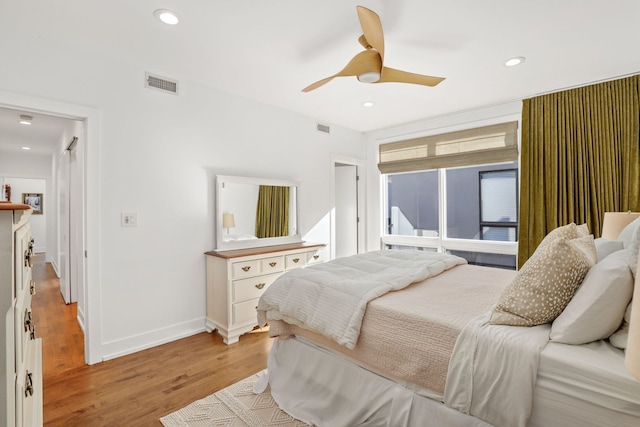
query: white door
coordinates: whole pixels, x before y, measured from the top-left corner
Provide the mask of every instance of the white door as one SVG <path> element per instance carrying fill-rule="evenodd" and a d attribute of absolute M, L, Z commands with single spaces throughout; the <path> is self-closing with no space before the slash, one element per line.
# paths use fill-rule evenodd
<path fill-rule="evenodd" d="M 69 268 L 70 235 L 69 196 L 69 192 L 70 156 L 68 151 L 64 151 L 59 157 L 58 180 L 58 201 L 59 257 L 58 264 L 60 280 L 60 290 L 66 304 L 71 304 L 71 292 Z"/>
<path fill-rule="evenodd" d="M 335 164 L 335 258 L 352 255 L 358 253 L 358 189 L 357 166 L 344 164 Z"/>
<path fill-rule="evenodd" d="M 70 302 L 78 302 L 83 290 L 84 264 L 84 195 L 83 184 L 84 180 L 83 171 L 83 151 L 82 136 L 74 141 L 76 141 L 68 151 L 70 163 L 69 176 L 69 256 Z M 78 308 L 80 319 L 82 316 L 84 307 L 81 304 Z"/>

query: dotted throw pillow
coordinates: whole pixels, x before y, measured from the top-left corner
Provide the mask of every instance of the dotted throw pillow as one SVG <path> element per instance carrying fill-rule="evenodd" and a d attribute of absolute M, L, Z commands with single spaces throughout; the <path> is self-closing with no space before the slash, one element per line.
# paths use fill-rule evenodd
<path fill-rule="evenodd" d="M 595 263 L 595 246 L 593 242 L 593 235 L 574 239 L 562 237 L 548 244 L 540 246 L 523 266 L 514 280 L 502 293 L 497 304 L 492 310 L 490 323 L 517 326 L 533 326 L 551 322 L 561 313 L 572 298 L 589 270 Z"/>

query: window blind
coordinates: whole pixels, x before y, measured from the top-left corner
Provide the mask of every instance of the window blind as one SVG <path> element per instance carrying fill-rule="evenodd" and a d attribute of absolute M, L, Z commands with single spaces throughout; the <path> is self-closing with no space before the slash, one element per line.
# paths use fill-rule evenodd
<path fill-rule="evenodd" d="M 500 124 L 407 140 L 379 145 L 379 161 L 378 168 L 383 173 L 394 173 L 485 164 L 513 161 L 518 159 L 517 138 L 517 122 L 510 122 Z"/>

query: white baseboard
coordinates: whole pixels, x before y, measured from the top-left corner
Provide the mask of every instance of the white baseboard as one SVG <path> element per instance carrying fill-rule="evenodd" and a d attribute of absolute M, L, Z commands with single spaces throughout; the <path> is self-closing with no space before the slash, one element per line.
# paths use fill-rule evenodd
<path fill-rule="evenodd" d="M 80 327 L 83 333 L 84 335 L 85 333 L 84 318 L 84 314 L 82 310 L 77 306 L 77 320 Z"/>
<path fill-rule="evenodd" d="M 57 265 L 54 259 L 51 259 L 50 262 L 55 273 L 58 278 L 60 278 L 59 270 Z"/>
<path fill-rule="evenodd" d="M 104 343 L 102 347 L 103 361 L 112 359 L 130 354 L 183 338 L 205 331 L 205 322 L 204 318 L 199 318 L 179 324 L 141 334 L 110 342 Z"/>

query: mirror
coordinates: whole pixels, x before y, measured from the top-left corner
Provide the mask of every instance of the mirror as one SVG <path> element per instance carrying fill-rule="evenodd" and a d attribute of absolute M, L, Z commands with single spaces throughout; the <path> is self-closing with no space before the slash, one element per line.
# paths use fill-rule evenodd
<path fill-rule="evenodd" d="M 297 203 L 299 184 L 292 181 L 245 177 L 227 176 L 218 175 L 216 179 L 216 191 L 217 211 L 216 222 L 217 250 L 226 250 L 294 243 L 301 241 L 298 229 L 298 207 Z"/>

